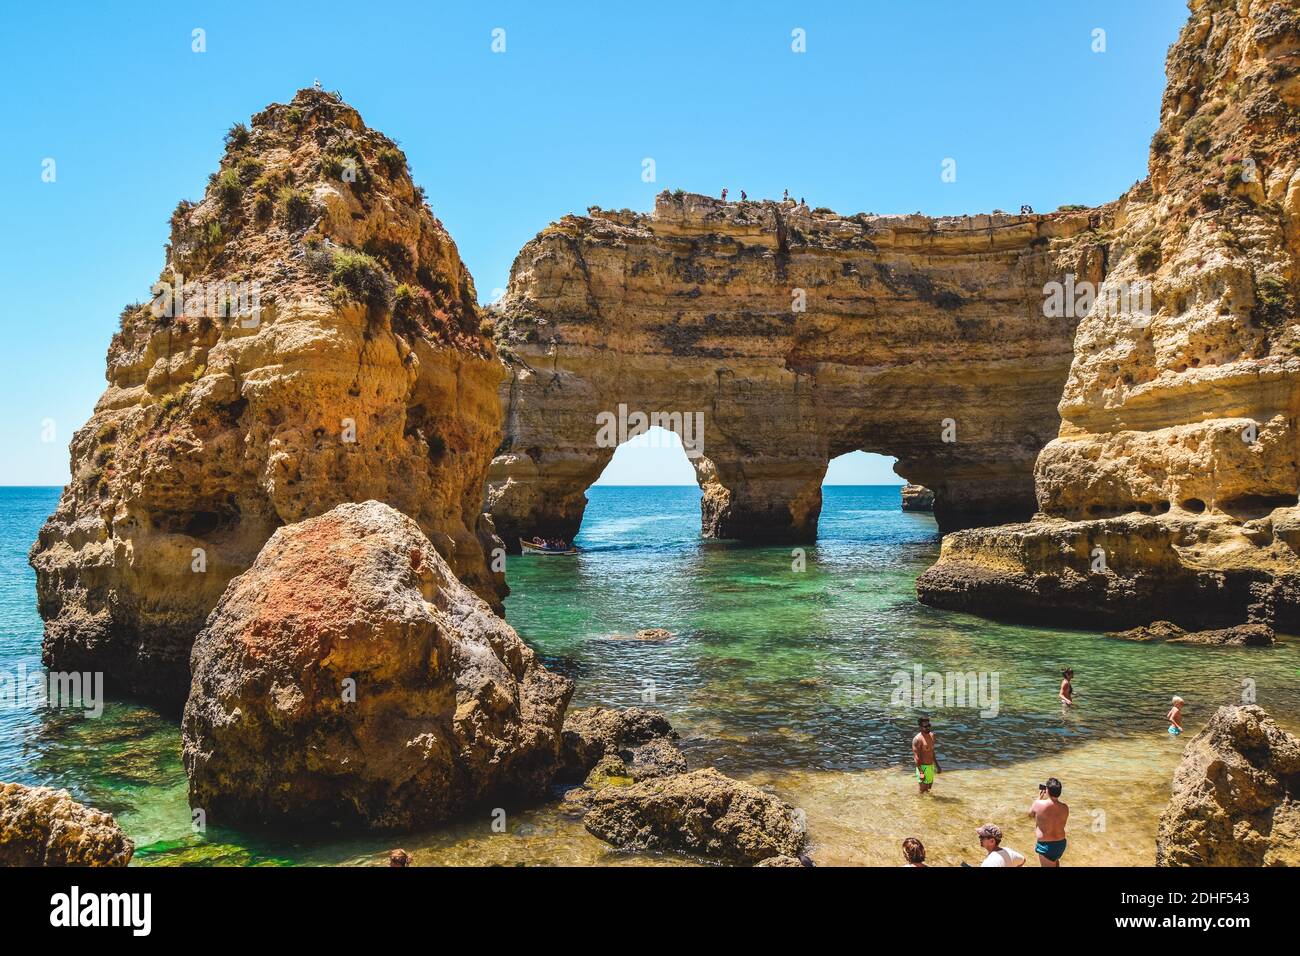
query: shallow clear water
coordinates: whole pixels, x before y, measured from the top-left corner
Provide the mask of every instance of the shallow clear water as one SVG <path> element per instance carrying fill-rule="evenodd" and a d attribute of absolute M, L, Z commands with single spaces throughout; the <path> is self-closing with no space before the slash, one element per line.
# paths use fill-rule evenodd
<path fill-rule="evenodd" d="M 937 555 L 939 540 L 930 516 L 901 513 L 897 487 L 827 487 L 818 543 L 800 553 L 790 548 L 750 548 L 699 539 L 698 488 L 592 488 L 576 557 L 511 558 L 506 616 L 551 665 L 577 680 L 574 706 L 654 703 L 678 726 L 692 766 L 712 765 L 771 786 L 805 809 L 820 862 L 896 863 L 902 836 L 921 835 L 936 862 L 974 861 L 969 829 L 993 817 L 1028 851 L 1022 816 L 1042 776 L 1060 776 L 1075 807 L 1070 862 L 1150 862 L 1155 823 L 1184 742 L 1169 739 L 1162 719 L 1171 693 L 1189 699 L 1185 722 L 1192 733 L 1220 704 L 1240 702 L 1246 686 L 1285 725 L 1295 730 L 1300 711 L 1300 641 L 1265 650 L 1140 645 L 1106 639 L 1094 632 L 1008 626 L 922 607 L 914 599 L 914 579 Z M 488 818 L 402 838 L 269 840 L 212 827 L 203 838 L 190 833 L 177 725 L 142 705 L 116 701 L 99 720 L 0 704 L 0 780 L 57 785 L 114 814 L 138 844 L 137 863 L 374 863 L 399 842 L 422 863 L 653 863 L 674 861 L 611 851 L 553 805 L 514 815 L 507 834 L 493 834 Z M 58 490 L 0 488 L 0 673 L 39 666 L 40 627 L 26 553 Z M 931 706 L 944 771 L 933 797 L 919 801 L 908 771 L 916 709 L 893 704 L 899 679 L 921 671 L 973 673 L 997 681 L 997 707 Z M 1056 698 L 1061 666 L 1075 667 L 1076 712 L 1065 716 Z M 649 626 L 668 628 L 674 638 L 654 643 L 626 639 Z"/>

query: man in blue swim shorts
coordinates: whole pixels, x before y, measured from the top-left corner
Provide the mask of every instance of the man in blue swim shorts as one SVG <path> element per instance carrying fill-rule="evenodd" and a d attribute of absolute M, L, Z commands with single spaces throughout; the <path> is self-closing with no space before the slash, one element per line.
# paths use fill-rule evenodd
<path fill-rule="evenodd" d="M 1067 845 L 1065 830 L 1070 807 L 1059 799 L 1063 784 L 1053 776 L 1039 786 L 1039 796 L 1030 807 L 1029 815 L 1035 819 L 1037 841 L 1035 850 L 1043 867 L 1057 867 Z"/>

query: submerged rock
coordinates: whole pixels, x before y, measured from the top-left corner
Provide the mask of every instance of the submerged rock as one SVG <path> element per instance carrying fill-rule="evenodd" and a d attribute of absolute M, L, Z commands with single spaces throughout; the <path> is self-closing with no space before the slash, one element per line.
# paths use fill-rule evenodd
<path fill-rule="evenodd" d="M 1107 632 L 1105 636 L 1116 639 L 1137 642 L 1164 642 L 1184 636 L 1188 632 L 1169 621 L 1155 621 L 1146 625 L 1142 625 L 1122 631 Z"/>
<path fill-rule="evenodd" d="M 756 867 L 781 868 L 804 868 L 812 865 L 811 861 L 806 858 L 799 858 L 783 855 L 766 858 L 755 864 Z"/>
<path fill-rule="evenodd" d="M 277 530 L 250 569 L 232 581 L 194 645 L 192 690 L 183 719 L 183 753 L 193 806 L 207 809 L 210 822 L 340 824 L 391 829 L 438 822 L 484 801 L 517 801 L 543 795 L 556 768 L 563 715 L 572 687 L 569 681 L 546 670 L 510 626 L 454 576 L 415 522 L 383 503 L 340 504 L 326 514 Z"/>
<path fill-rule="evenodd" d="M 1262 647 L 1271 646 L 1276 642 L 1273 628 L 1263 624 L 1255 623 L 1235 625 L 1226 628 L 1189 632 L 1169 640 L 1170 644 L 1193 644 L 1217 646 L 1252 647 Z"/>
<path fill-rule="evenodd" d="M 1164 642 L 1172 644 L 1189 644 L 1215 646 L 1256 647 L 1273 646 L 1275 636 L 1272 628 L 1262 624 L 1242 624 L 1224 628 L 1189 632 L 1168 621 L 1156 621 L 1149 624 L 1118 632 L 1107 632 L 1106 637 L 1137 642 Z"/>
<path fill-rule="evenodd" d="M 625 764 L 639 765 L 642 778 L 654 775 L 653 767 L 675 766 L 677 759 L 681 759 L 681 769 L 685 769 L 684 759 L 673 743 L 678 736 L 665 716 L 657 711 L 634 707 L 622 709 L 595 707 L 570 711 L 564 719 L 559 781 L 579 781 L 584 779 L 604 756 L 614 756 Z M 629 777 L 633 775 L 633 767 L 627 767 Z"/>
<path fill-rule="evenodd" d="M 73 800 L 67 791 L 9 783 L 0 785 L 0 866 L 24 867 L 35 866 L 118 867 L 128 865 L 134 852 L 134 843 L 125 836 L 111 814 L 83 806 Z"/>
<path fill-rule="evenodd" d="M 1173 797 L 1159 820 L 1156 843 L 1156 863 L 1160 866 L 1300 866 L 1300 740 L 1282 730 L 1259 706 L 1223 706 L 1189 743 L 1173 780 Z"/>
<path fill-rule="evenodd" d="M 648 780 L 631 786 L 607 787 L 589 794 L 583 802 L 588 809 L 582 823 L 590 833 L 616 846 L 637 850 L 689 852 L 740 864 L 753 864 L 778 856 L 798 857 L 808 841 L 802 815 L 782 800 L 758 788 L 727 777 L 711 768 Z"/>

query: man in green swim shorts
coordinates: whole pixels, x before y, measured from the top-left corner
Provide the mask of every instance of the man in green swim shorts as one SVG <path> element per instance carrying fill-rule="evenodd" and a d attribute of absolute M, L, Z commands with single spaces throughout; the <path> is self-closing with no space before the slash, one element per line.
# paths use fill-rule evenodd
<path fill-rule="evenodd" d="M 919 720 L 919 733 L 913 738 L 912 746 L 920 795 L 928 792 L 934 784 L 936 774 L 941 773 L 935 752 L 935 740 L 929 718 L 922 716 Z"/>
<path fill-rule="evenodd" d="M 1039 786 L 1039 795 L 1030 808 L 1029 815 L 1035 819 L 1037 841 L 1035 849 L 1042 867 L 1058 867 L 1067 845 L 1065 830 L 1069 812 L 1068 805 L 1059 800 L 1063 785 L 1057 778 L 1052 777 Z"/>

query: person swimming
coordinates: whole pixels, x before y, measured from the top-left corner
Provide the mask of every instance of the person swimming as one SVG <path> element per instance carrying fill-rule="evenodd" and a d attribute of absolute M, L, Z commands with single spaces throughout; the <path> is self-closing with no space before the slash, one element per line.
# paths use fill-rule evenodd
<path fill-rule="evenodd" d="M 1186 703 L 1180 696 L 1174 695 L 1171 701 L 1172 706 L 1167 715 L 1167 719 L 1169 723 L 1168 732 L 1171 736 L 1178 736 L 1184 731 L 1181 722 L 1181 710 Z"/>

